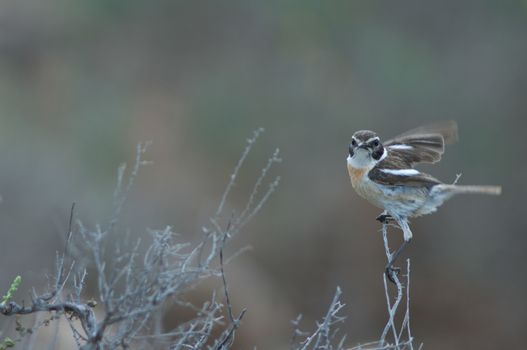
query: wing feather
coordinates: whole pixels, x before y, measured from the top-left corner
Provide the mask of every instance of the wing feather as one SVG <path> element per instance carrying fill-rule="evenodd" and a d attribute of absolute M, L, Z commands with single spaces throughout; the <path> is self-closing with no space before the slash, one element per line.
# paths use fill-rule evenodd
<path fill-rule="evenodd" d="M 458 127 L 456 121 L 444 121 L 430 124 L 415 128 L 398 135 L 390 140 L 385 142 L 387 144 L 391 142 L 394 143 L 404 143 L 404 140 L 408 137 L 423 134 L 423 135 L 438 134 L 442 136 L 445 144 L 452 144 L 458 140 Z"/>
<path fill-rule="evenodd" d="M 381 167 L 377 166 L 368 173 L 368 177 L 373 181 L 379 184 L 390 186 L 398 186 L 421 187 L 430 188 L 435 185 L 442 183 L 432 176 L 428 174 L 421 172 L 417 172 L 416 174 L 408 175 L 403 175 L 386 172 L 382 171 Z"/>
<path fill-rule="evenodd" d="M 421 162 L 434 163 L 440 160 L 444 150 L 444 145 L 454 143 L 458 138 L 458 130 L 456 121 L 448 121 L 424 126 L 408 131 L 389 140 L 383 143 L 393 157 L 399 158 L 408 166 Z"/>

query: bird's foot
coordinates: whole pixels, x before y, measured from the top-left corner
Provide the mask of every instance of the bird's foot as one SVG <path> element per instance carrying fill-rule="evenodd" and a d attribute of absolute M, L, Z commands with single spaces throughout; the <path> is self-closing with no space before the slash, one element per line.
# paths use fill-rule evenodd
<path fill-rule="evenodd" d="M 387 224 L 391 222 L 395 221 L 393 217 L 390 215 L 384 212 L 382 213 L 376 217 L 376 220 L 382 223 L 383 224 Z"/>
<path fill-rule="evenodd" d="M 396 279 L 399 274 L 401 270 L 400 268 L 389 265 L 387 265 L 385 269 L 385 273 L 387 277 L 393 284 L 397 284 Z"/>

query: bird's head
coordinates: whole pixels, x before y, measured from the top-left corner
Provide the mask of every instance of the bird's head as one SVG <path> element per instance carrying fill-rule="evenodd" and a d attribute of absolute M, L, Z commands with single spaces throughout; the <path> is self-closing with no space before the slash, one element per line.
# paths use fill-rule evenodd
<path fill-rule="evenodd" d="M 349 151 L 348 162 L 355 167 L 360 168 L 372 168 L 376 163 L 380 161 L 383 156 L 385 151 L 380 139 L 375 132 L 367 130 L 361 130 L 354 133 L 350 144 L 349 145 Z"/>

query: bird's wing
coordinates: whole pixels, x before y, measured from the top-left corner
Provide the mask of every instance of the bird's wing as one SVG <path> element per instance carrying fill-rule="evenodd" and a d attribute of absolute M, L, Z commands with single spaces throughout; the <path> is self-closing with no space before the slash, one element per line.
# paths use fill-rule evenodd
<path fill-rule="evenodd" d="M 441 183 L 441 182 L 430 175 L 419 171 L 415 169 L 388 169 L 375 166 L 368 174 L 369 179 L 376 183 L 388 186 L 396 186 L 419 187 L 430 188 Z"/>
<path fill-rule="evenodd" d="M 458 130 L 456 121 L 447 121 L 416 128 L 399 135 L 394 138 L 384 142 L 384 145 L 392 156 L 400 158 L 409 166 L 421 162 L 434 163 L 440 160 L 441 156 L 444 152 L 444 145 L 457 141 L 458 137 Z"/>

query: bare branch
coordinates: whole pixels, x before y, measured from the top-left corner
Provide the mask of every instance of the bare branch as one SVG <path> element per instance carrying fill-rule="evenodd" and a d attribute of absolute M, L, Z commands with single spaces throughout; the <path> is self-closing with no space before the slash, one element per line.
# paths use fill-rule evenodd
<path fill-rule="evenodd" d="M 394 349 L 398 349 L 403 345 L 409 349 L 413 349 L 410 325 L 410 298 L 409 294 L 410 280 L 410 260 L 407 258 L 407 272 L 406 270 L 407 281 L 406 286 L 404 286 L 395 272 L 392 276 L 396 286 L 396 293 L 394 303 L 391 302 L 389 290 L 386 275 L 383 273 L 383 283 L 384 287 L 388 313 L 388 320 L 381 335 L 378 345 L 381 348 L 391 345 L 386 343 L 386 339 L 390 330 L 392 331 L 393 344 Z M 400 332 L 397 332 L 396 323 L 395 319 L 404 294 L 403 289 L 406 289 L 406 309 Z M 392 255 L 390 251 L 387 232 L 388 228 L 388 224 L 384 223 L 382 226 L 382 234 L 387 261 L 391 261 Z M 405 342 L 401 339 L 404 330 L 407 330 L 408 338 Z"/>
<path fill-rule="evenodd" d="M 125 164 L 118 169 L 113 210 L 109 223 L 89 228 L 78 222 L 78 235 L 74 235 L 73 225 L 75 202 L 71 208 L 65 246 L 62 254 L 57 253 L 56 270 L 46 293 L 39 294 L 34 290 L 30 306 L 10 301 L 0 305 L 0 313 L 6 316 L 25 315 L 43 312 L 52 313 L 53 319 L 65 316 L 79 349 L 88 350 L 111 349 L 124 349 L 147 342 L 163 344 L 172 349 L 228 349 L 234 340 L 234 336 L 245 314 L 246 308 L 236 317 L 233 312 L 233 306 L 225 273 L 225 265 L 230 259 L 224 256 L 227 240 L 260 210 L 278 184 L 278 178 L 271 182 L 266 192 L 258 198 L 259 190 L 266 180 L 272 165 L 279 161 L 277 150 L 270 158 L 257 179 L 240 216 L 233 215 L 225 227 L 220 224 L 220 217 L 241 168 L 257 138 L 264 129 L 258 129 L 248 141 L 245 149 L 235 168 L 215 214 L 211 219 L 211 226 L 203 229 L 203 239 L 195 245 L 177 241 L 177 236 L 169 226 L 159 230 L 149 230 L 150 238 L 132 241 L 116 234 L 128 235 L 117 225 L 126 200 L 141 166 L 147 163 L 142 158 L 149 144 L 141 144 L 137 146 L 135 162 L 127 176 Z M 196 314 L 194 318 L 165 332 L 155 325 L 161 313 L 175 303 L 179 303 L 184 293 L 210 277 L 221 277 L 226 303 L 227 320 L 220 315 L 225 306 L 215 300 L 215 296 L 201 308 L 193 308 Z M 87 267 L 91 267 L 98 296 L 84 301 L 83 290 L 87 282 Z M 92 308 L 99 303 L 100 312 L 96 315 Z M 213 338 L 213 330 L 220 329 L 220 335 Z M 72 247 L 73 243 L 79 256 L 73 254 Z M 72 262 L 66 264 L 66 258 L 71 258 Z M 82 263 L 75 263 L 75 258 Z"/>
<path fill-rule="evenodd" d="M 223 210 L 223 208 L 232 189 L 235 184 L 235 181 L 241 168 L 245 161 L 251 150 L 253 145 L 264 130 L 263 128 L 259 128 L 253 132 L 253 136 L 247 140 L 246 146 L 237 164 L 234 169 L 234 172 L 230 176 L 229 181 L 223 194 L 221 198 L 220 203 L 214 216 L 220 216 Z"/>
<path fill-rule="evenodd" d="M 343 349 L 343 344 L 345 340 L 345 336 L 340 339 L 336 345 L 332 344 L 337 341 L 338 330 L 335 325 L 342 323 L 346 318 L 338 314 L 345 305 L 340 302 L 340 298 L 342 293 L 340 287 L 337 287 L 335 294 L 326 314 L 321 322 L 317 322 L 317 328 L 311 333 L 306 335 L 306 333 L 300 331 L 298 325 L 302 317 L 300 316 L 292 322 L 295 328 L 291 345 L 291 350 L 306 350 L 311 349 L 315 350 L 324 349 L 331 350 L 335 349 L 338 350 Z M 304 340 L 300 342 L 296 342 L 296 338 L 305 336 Z"/>

